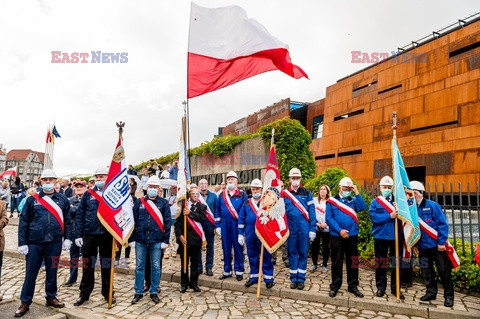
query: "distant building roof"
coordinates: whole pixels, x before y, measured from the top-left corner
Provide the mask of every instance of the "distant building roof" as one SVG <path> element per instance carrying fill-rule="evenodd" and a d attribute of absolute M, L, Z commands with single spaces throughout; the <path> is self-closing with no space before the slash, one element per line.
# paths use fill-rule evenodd
<path fill-rule="evenodd" d="M 6 155 L 1 149 L 0 151 L 0 155 Z"/>
<path fill-rule="evenodd" d="M 35 154 L 39 157 L 39 161 L 43 164 L 44 160 L 45 153 L 41 152 L 34 151 L 30 149 L 20 149 L 18 150 L 10 150 L 7 154 L 7 161 L 22 161 L 26 160 L 26 159 L 30 153 L 34 153 Z"/>

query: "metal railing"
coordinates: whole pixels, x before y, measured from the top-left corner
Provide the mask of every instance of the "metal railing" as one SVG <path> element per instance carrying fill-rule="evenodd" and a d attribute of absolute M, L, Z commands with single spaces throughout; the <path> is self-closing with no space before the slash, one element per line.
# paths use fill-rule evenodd
<path fill-rule="evenodd" d="M 460 183 L 457 184 L 458 188 L 457 192 L 453 192 L 454 186 L 451 182 L 449 186 L 450 191 L 446 191 L 446 187 L 443 182 L 439 187 L 438 183 L 425 185 L 426 189 L 424 197 L 438 203 L 442 208 L 446 216 L 449 226 L 449 238 L 453 238 L 454 242 L 454 246 L 457 251 L 464 254 L 469 250 L 472 255 L 477 244 L 480 240 L 479 228 L 480 212 L 480 194 L 479 183 L 477 182 L 473 185 L 467 182 L 466 187 Z M 378 185 L 365 185 L 363 188 L 369 196 L 373 198 L 380 194 L 380 190 Z M 466 243 L 470 243 L 470 247 L 466 247 Z M 460 243 L 456 243 L 458 239 Z"/>

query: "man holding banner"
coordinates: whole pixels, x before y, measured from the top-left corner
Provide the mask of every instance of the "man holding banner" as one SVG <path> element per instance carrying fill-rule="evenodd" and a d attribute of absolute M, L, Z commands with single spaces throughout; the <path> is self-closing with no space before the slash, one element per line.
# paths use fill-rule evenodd
<path fill-rule="evenodd" d="M 445 307 L 453 307 L 454 303 L 454 293 L 451 270 L 459 266 L 460 262 L 454 248 L 448 241 L 448 223 L 441 206 L 434 202 L 423 197 L 424 188 L 423 184 L 417 181 L 412 181 L 410 184 L 414 192 L 415 200 L 417 204 L 418 218 L 420 226 L 421 236 L 417 246 L 413 247 L 414 253 L 418 254 L 420 259 L 424 258 L 428 258 L 428 268 L 422 268 L 423 277 L 426 287 L 426 294 L 419 299 L 425 301 L 435 300 L 438 290 L 436 281 L 435 270 L 433 264 L 435 263 L 436 267 L 444 288 Z"/>

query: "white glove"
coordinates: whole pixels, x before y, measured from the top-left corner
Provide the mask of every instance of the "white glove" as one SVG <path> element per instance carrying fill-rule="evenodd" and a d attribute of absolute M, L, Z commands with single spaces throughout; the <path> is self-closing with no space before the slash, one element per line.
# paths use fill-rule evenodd
<path fill-rule="evenodd" d="M 75 244 L 79 247 L 83 246 L 83 240 L 82 238 L 78 238 L 76 239 L 75 240 Z"/>
<path fill-rule="evenodd" d="M 238 235 L 238 242 L 242 247 L 245 243 L 245 239 L 243 235 Z"/>
<path fill-rule="evenodd" d="M 309 232 L 309 240 L 312 241 L 316 238 L 316 233 L 314 232 Z"/>
<path fill-rule="evenodd" d="M 219 227 L 217 228 L 216 229 L 216 233 L 220 238 L 221 236 L 221 228 Z"/>
<path fill-rule="evenodd" d="M 169 245 L 165 243 L 161 243 L 161 249 L 166 249 L 168 246 Z"/>
<path fill-rule="evenodd" d="M 18 250 L 19 254 L 23 255 L 27 255 L 29 251 L 28 245 L 23 245 L 19 247 L 18 246 Z"/>
<path fill-rule="evenodd" d="M 70 249 L 72 245 L 72 241 L 68 239 L 67 239 L 63 242 L 62 249 L 62 250 L 66 250 L 64 251 L 70 250 Z"/>
<path fill-rule="evenodd" d="M 130 242 L 129 245 L 133 250 L 135 248 L 135 244 L 137 243 L 134 242 Z"/>

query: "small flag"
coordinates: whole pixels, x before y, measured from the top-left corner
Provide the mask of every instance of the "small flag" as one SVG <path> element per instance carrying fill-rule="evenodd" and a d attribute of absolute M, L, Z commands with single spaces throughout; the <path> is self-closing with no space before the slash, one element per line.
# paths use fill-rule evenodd
<path fill-rule="evenodd" d="M 182 200 L 186 200 L 187 186 L 190 182 L 190 178 L 189 165 L 188 157 L 186 153 L 186 145 L 185 141 L 186 131 L 186 118 L 184 115 L 182 118 L 182 126 L 180 138 L 179 163 L 178 161 L 177 189 L 177 205 L 179 206 L 179 210 L 177 216 L 181 214 L 181 207 L 183 203 Z"/>
<path fill-rule="evenodd" d="M 12 176 L 15 178 L 17 174 L 16 169 L 16 167 L 14 167 L 9 169 L 8 169 L 1 174 L 0 173 L 0 178 L 10 178 Z"/>
<path fill-rule="evenodd" d="M 57 138 L 61 138 L 61 137 L 57 130 L 55 124 L 52 130 L 52 134 Z"/>

